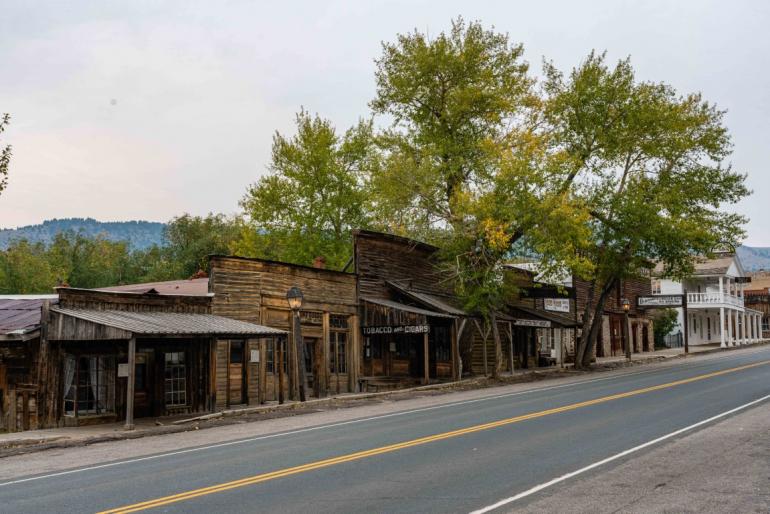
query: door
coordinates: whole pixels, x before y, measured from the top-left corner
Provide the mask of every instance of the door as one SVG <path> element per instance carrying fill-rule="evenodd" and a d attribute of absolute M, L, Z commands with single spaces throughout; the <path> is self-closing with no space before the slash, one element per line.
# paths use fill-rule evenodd
<path fill-rule="evenodd" d="M 7 410 L 6 406 L 7 396 L 7 390 L 6 369 L 5 365 L 0 365 L 0 429 L 9 429 L 6 425 L 6 414 Z"/>
<path fill-rule="evenodd" d="M 307 381 L 307 385 L 310 391 L 313 391 L 315 386 L 315 381 L 319 375 L 319 372 L 317 368 L 317 363 L 319 359 L 317 355 L 318 346 L 316 338 L 308 338 L 303 338 L 304 344 L 304 356 L 305 372 Z"/>
<path fill-rule="evenodd" d="M 229 402 L 230 406 L 247 403 L 245 381 L 246 373 L 245 358 L 245 340 L 230 340 L 228 371 Z"/>
<path fill-rule="evenodd" d="M 156 408 L 154 401 L 152 378 L 153 374 L 149 372 L 154 368 L 154 353 L 153 350 L 137 351 L 136 355 L 135 374 L 134 417 L 147 417 L 161 414 Z"/>
<path fill-rule="evenodd" d="M 644 325 L 642 329 L 642 335 L 643 351 L 647 352 L 650 351 L 648 326 Z"/>
<path fill-rule="evenodd" d="M 637 354 L 639 350 L 637 333 L 638 331 L 638 324 L 634 323 L 633 325 L 632 323 L 632 344 L 633 342 L 632 351 Z"/>
<path fill-rule="evenodd" d="M 611 355 L 620 355 L 623 351 L 622 336 L 623 338 L 622 329 L 622 318 L 617 316 L 612 316 L 610 322 L 611 320 L 610 332 L 611 330 Z"/>

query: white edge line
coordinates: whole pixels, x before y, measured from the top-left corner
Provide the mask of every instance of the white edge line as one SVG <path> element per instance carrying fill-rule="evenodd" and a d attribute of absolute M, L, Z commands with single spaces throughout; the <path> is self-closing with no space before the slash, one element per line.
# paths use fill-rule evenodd
<path fill-rule="evenodd" d="M 531 488 L 516 495 L 499 501 L 493 504 L 471 512 L 471 514 L 484 514 L 532 495 L 540 491 L 596 468 L 669 439 L 699 427 L 730 415 L 762 402 L 766 400 L 770 399 L 770 394 L 755 400 L 696 423 L 680 429 L 632 448 L 626 450 L 577 470 L 566 474 Z"/>
<path fill-rule="evenodd" d="M 18 479 L 0 483 L 0 488 L 13 485 L 91 471 L 153 460 L 190 453 L 276 438 L 360 423 L 457 406 L 557 389 L 573 386 L 598 382 L 657 372 L 662 370 L 659 368 L 625 373 L 619 373 L 608 376 L 585 380 L 576 380 L 563 384 L 496 395 L 410 410 L 341 422 L 270 434 L 244 439 L 191 448 L 91 466 Z M 702 367 L 702 363 L 693 363 L 685 368 Z M 671 370 L 667 366 L 664 371 Z"/>

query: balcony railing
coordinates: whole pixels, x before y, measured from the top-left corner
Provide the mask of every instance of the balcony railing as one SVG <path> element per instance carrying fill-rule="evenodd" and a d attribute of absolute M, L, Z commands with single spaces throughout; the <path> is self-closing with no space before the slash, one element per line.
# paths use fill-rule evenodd
<path fill-rule="evenodd" d="M 705 293 L 688 293 L 687 301 L 689 307 L 730 305 L 742 308 L 745 306 L 742 298 L 728 294 L 716 292 L 709 292 Z"/>

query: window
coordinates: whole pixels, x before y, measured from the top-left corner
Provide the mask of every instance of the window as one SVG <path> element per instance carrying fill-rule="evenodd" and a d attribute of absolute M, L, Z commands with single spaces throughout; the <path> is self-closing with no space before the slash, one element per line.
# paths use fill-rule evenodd
<path fill-rule="evenodd" d="M 344 315 L 330 315 L 330 327 L 333 329 L 348 329 L 348 316 Z"/>
<path fill-rule="evenodd" d="M 230 364 L 242 364 L 244 359 L 244 340 L 234 340 L 230 342 Z"/>
<path fill-rule="evenodd" d="M 661 294 L 662 289 L 661 284 L 661 280 L 659 279 L 653 279 L 652 282 L 652 294 Z"/>
<path fill-rule="evenodd" d="M 75 416 L 86 414 L 101 414 L 114 412 L 115 378 L 115 356 L 70 356 L 65 356 L 64 371 L 64 407 L 65 415 Z"/>
<path fill-rule="evenodd" d="M 347 340 L 347 332 L 330 332 L 330 354 L 329 364 L 331 373 L 347 373 L 347 364 L 346 360 L 347 350 L 346 346 Z"/>
<path fill-rule="evenodd" d="M 266 372 L 272 374 L 276 373 L 277 367 L 276 362 L 278 358 L 279 349 L 282 342 L 277 340 L 267 342 L 266 347 Z M 287 368 L 286 347 L 283 346 L 284 353 L 283 354 L 283 365 L 284 373 L 287 373 Z"/>
<path fill-rule="evenodd" d="M 184 352 L 165 352 L 165 402 L 166 406 L 183 406 L 187 404 L 186 389 L 186 379 L 185 356 Z"/>

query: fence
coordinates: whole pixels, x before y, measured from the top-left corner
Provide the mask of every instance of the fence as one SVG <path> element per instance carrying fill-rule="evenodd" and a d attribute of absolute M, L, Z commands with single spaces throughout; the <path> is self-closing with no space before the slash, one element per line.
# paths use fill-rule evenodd
<path fill-rule="evenodd" d="M 668 334 L 664 336 L 664 343 L 666 347 L 671 348 L 678 348 L 683 346 L 683 334 L 680 332 L 673 334 Z"/>

